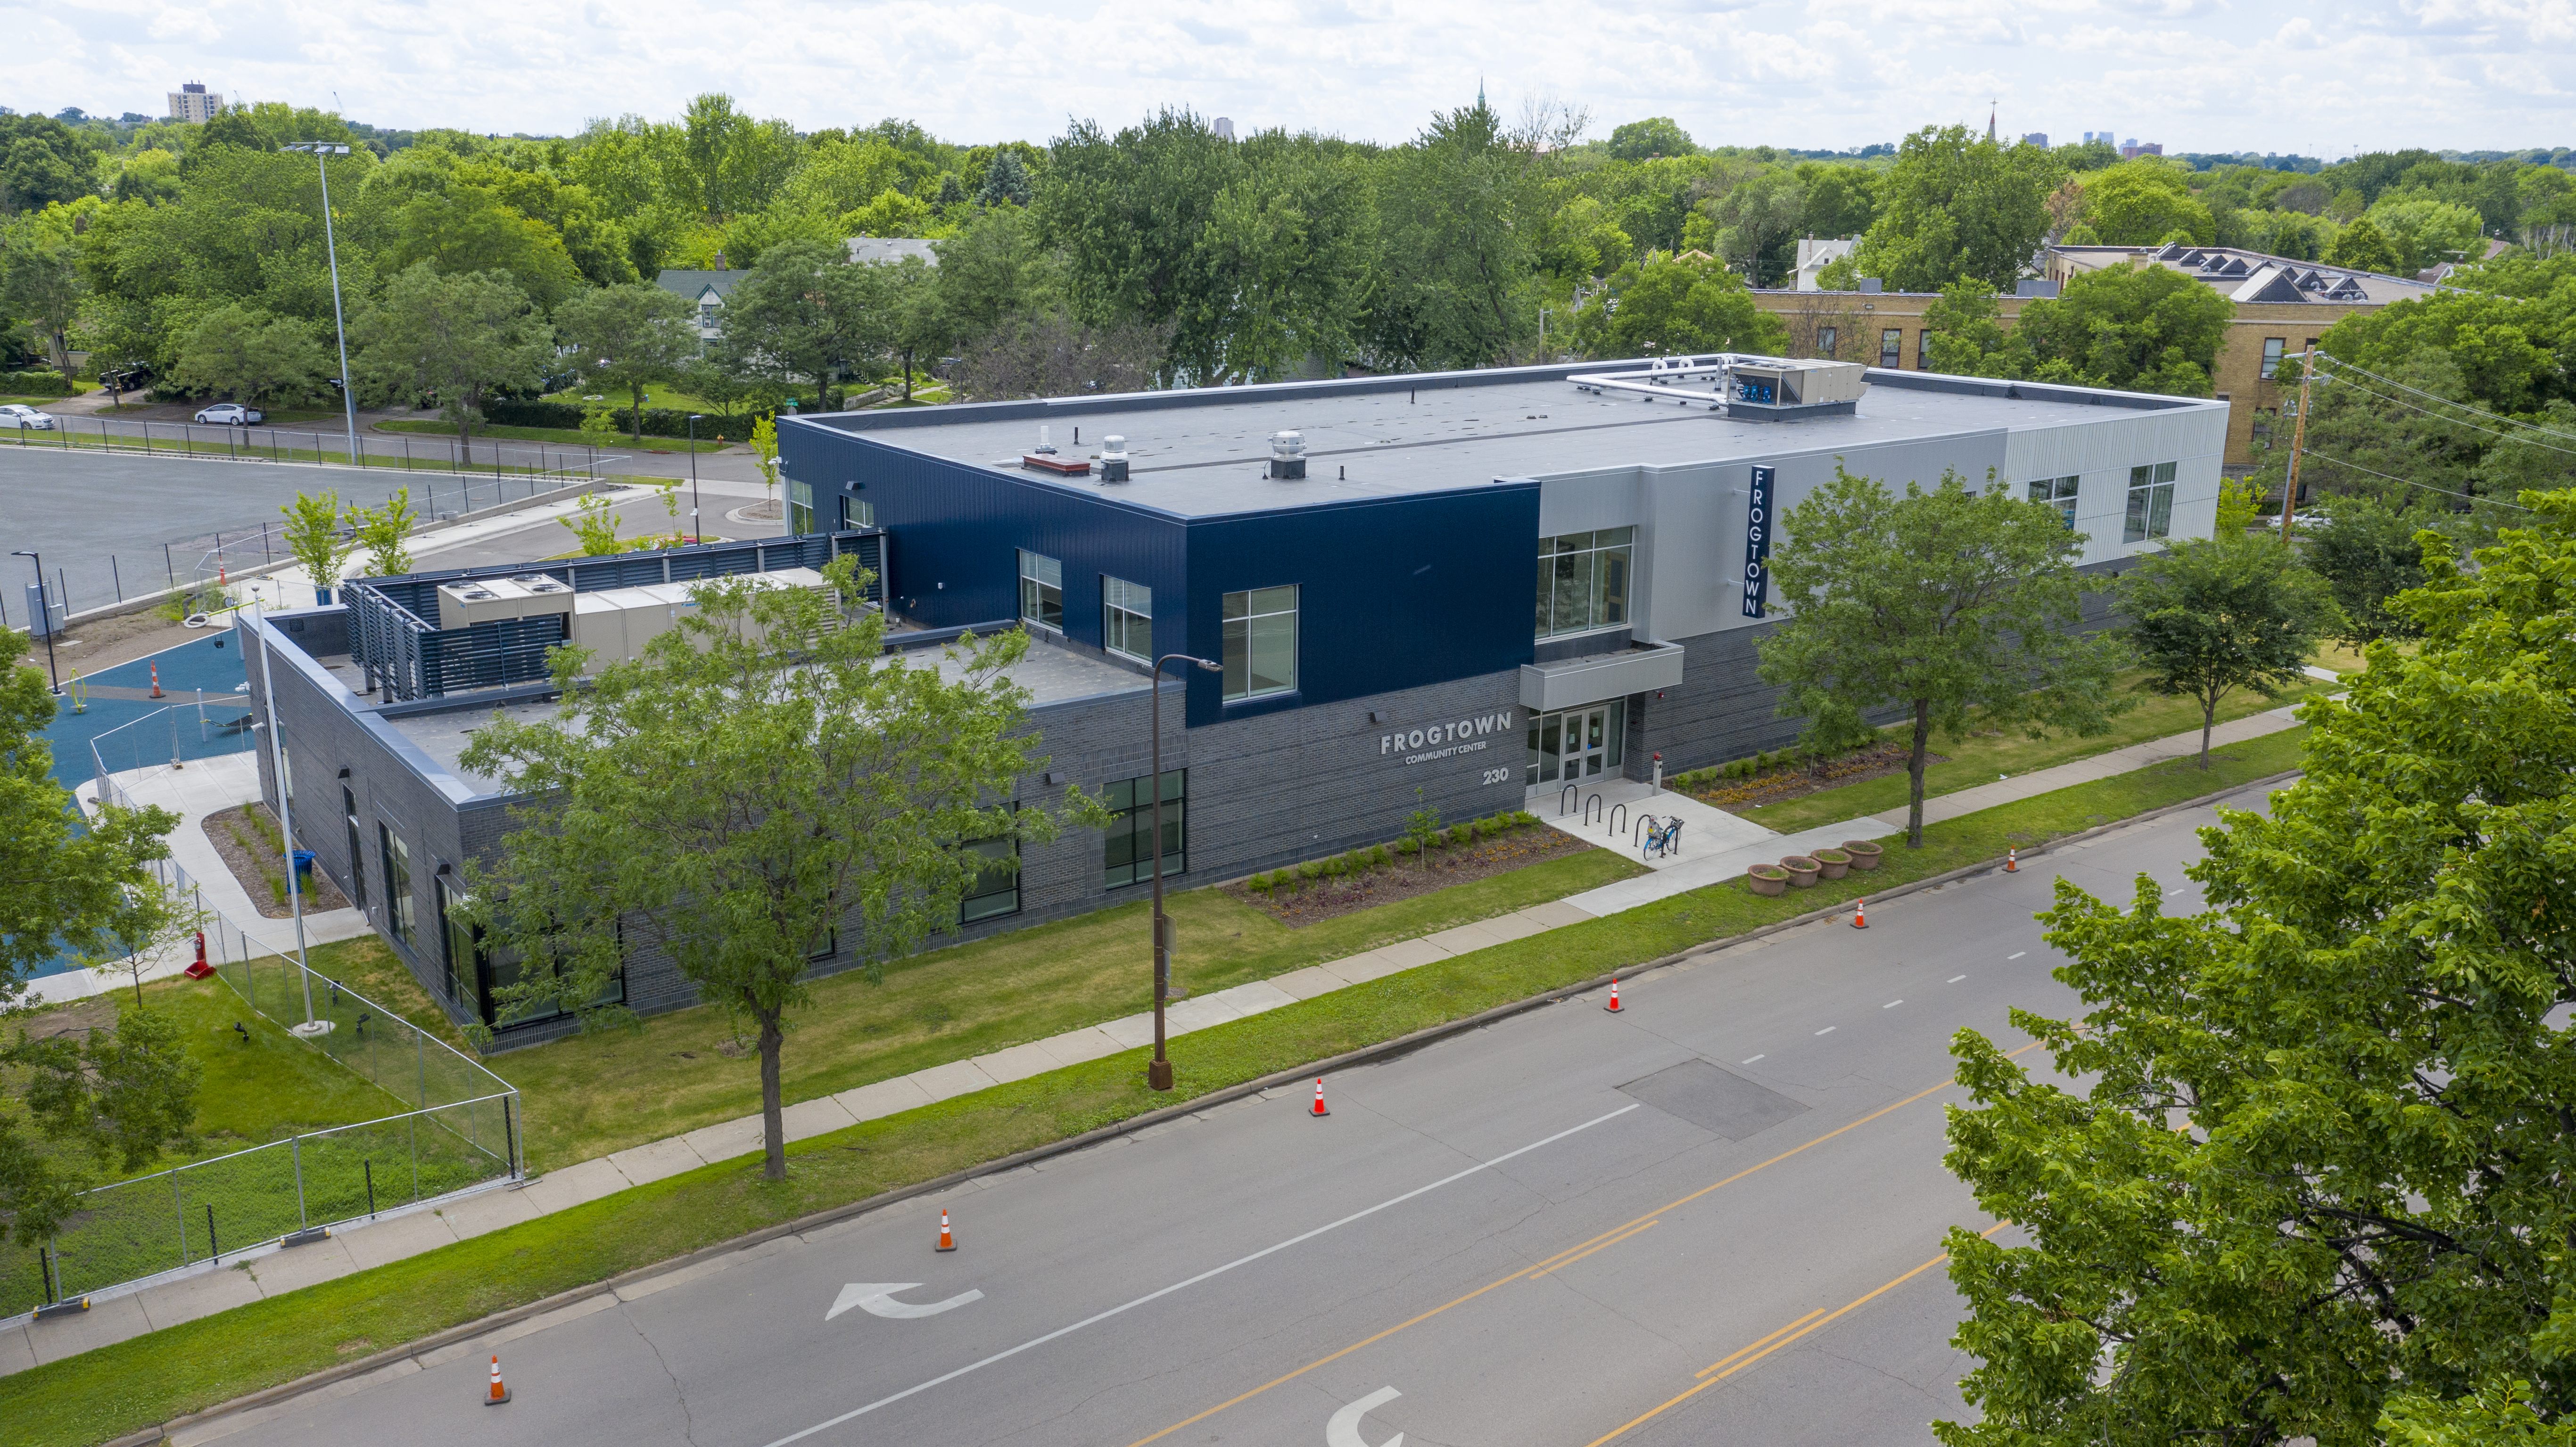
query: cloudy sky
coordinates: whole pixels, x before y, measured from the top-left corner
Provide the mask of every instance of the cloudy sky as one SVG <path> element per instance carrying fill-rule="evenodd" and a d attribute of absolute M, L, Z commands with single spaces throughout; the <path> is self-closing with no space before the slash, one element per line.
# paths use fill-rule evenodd
<path fill-rule="evenodd" d="M 201 80 L 225 96 L 318 105 L 376 125 L 557 133 L 621 112 L 672 118 L 692 93 L 722 89 L 753 111 L 813 129 L 904 115 L 955 141 L 1051 138 L 1074 115 L 1122 125 L 1165 103 L 1235 118 L 1239 131 L 1274 124 L 1392 142 L 1413 134 L 1430 111 L 1471 100 L 1480 81 L 1507 111 L 1540 94 L 1587 108 L 1596 137 L 1627 119 L 1670 114 L 1701 142 L 1839 148 L 1886 140 L 1928 123 L 1982 122 L 1995 102 L 2005 132 L 2046 131 L 2055 141 L 2106 128 L 2182 150 L 2271 150 L 2330 156 L 2409 145 L 2479 149 L 2567 143 L 2576 103 L 2576 0 L 2364 0 L 2332 7 L 2249 0 L 1663 0 L 1640 4 L 1541 4 L 1510 0 L 946 1 L 904 4 L 639 0 L 218 0 L 69 5 L 0 0 L 0 26 L 16 54 L 0 102 L 22 111 L 160 112 L 180 81 Z"/>

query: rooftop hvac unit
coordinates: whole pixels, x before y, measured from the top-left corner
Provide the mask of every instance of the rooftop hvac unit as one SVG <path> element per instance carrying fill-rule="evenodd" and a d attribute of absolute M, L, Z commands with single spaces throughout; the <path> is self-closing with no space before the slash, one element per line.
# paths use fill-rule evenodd
<path fill-rule="evenodd" d="M 1643 369 L 1570 376 L 1567 380 L 1579 389 L 1599 394 L 1616 391 L 1704 406 L 1734 420 L 1781 421 L 1820 416 L 1853 415 L 1868 386 L 1864 364 L 1831 361 L 1724 354 L 1714 356 L 1664 359 Z"/>

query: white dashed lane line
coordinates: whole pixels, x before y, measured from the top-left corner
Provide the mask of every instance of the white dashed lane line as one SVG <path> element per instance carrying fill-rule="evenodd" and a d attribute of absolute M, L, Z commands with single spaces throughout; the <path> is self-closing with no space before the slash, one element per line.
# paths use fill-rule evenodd
<path fill-rule="evenodd" d="M 1950 978 L 1946 983 L 1958 983 L 1968 977 L 1964 973 Z"/>
<path fill-rule="evenodd" d="M 1767 1057 L 1762 1054 L 1758 1054 L 1741 1062 L 1742 1064 L 1749 1065 Z"/>
<path fill-rule="evenodd" d="M 1881 1007 L 1883 1009 L 1891 1009 L 1905 1002 L 1901 999 L 1891 1001 Z"/>
<path fill-rule="evenodd" d="M 1826 1034 L 1831 1033 L 1839 1027 L 1836 1026 L 1829 1026 L 1816 1032 L 1817 1037 Z"/>
<path fill-rule="evenodd" d="M 2025 957 L 2028 951 L 2020 951 L 2008 956 L 2007 962 Z"/>

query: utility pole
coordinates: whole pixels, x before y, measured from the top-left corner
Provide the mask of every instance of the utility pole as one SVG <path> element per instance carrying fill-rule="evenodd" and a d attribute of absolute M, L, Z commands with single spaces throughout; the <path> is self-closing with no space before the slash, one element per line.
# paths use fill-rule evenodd
<path fill-rule="evenodd" d="M 2302 354 L 2302 372 L 2297 418 L 2294 428 L 2293 451 L 2287 470 L 2281 522 L 2282 541 L 2285 546 L 2290 542 L 2293 530 L 2293 514 L 2304 447 L 2304 432 L 2310 408 L 2311 388 L 2315 350 L 2312 343 Z"/>

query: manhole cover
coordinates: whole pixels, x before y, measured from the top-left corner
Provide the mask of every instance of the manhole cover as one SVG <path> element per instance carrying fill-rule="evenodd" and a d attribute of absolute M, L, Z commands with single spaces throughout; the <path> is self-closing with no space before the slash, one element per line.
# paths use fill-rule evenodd
<path fill-rule="evenodd" d="M 1731 1141 L 1741 1141 L 1805 1111 L 1807 1106 L 1703 1060 L 1690 1060 L 1619 1086 L 1620 1091 L 1665 1113 Z"/>

